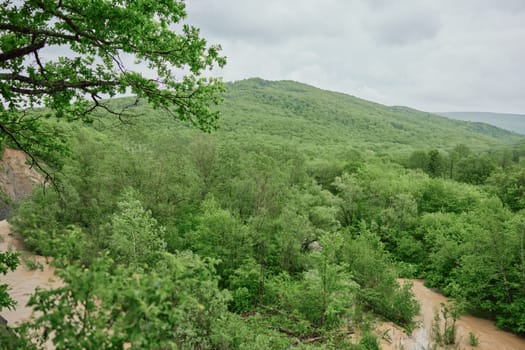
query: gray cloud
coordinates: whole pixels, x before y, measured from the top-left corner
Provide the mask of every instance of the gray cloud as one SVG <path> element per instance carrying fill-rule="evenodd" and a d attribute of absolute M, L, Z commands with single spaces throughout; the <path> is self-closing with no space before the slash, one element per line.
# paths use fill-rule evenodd
<path fill-rule="evenodd" d="M 473 0 L 457 1 L 405 0 L 396 2 L 384 0 L 268 0 L 264 2 L 252 0 L 188 0 L 188 22 L 200 27 L 203 35 L 212 43 L 221 43 L 229 64 L 219 73 L 227 80 L 236 80 L 256 76 L 268 79 L 293 79 L 328 89 L 344 92 L 386 104 L 406 105 L 424 110 L 437 111 L 474 109 L 491 111 L 525 113 L 525 66 L 525 24 L 525 0 Z"/>
<path fill-rule="evenodd" d="M 202 29 L 215 35 L 240 40 L 251 40 L 257 42 L 272 43 L 286 42 L 292 38 L 322 35 L 337 35 L 338 27 L 336 23 L 326 21 L 324 10 L 340 5 L 335 1 L 328 1 L 324 2 L 317 0 L 291 1 L 267 0 L 263 2 L 227 0 L 220 1 L 206 0 L 191 2 L 188 6 L 194 18 L 198 20 Z"/>
<path fill-rule="evenodd" d="M 376 16 L 366 24 L 373 36 L 379 43 L 387 45 L 407 45 L 425 40 L 434 38 L 439 32 L 441 25 L 440 20 L 436 13 L 430 12 L 411 11 L 411 12 L 387 14 L 382 16 Z"/>

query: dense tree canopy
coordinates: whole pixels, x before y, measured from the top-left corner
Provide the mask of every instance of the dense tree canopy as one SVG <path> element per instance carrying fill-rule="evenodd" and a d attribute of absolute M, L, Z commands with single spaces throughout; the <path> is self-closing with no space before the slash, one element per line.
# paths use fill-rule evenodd
<path fill-rule="evenodd" d="M 329 128 L 284 113 L 281 120 L 275 117 L 274 104 L 256 105 L 261 89 L 246 90 L 263 82 L 257 80 L 230 84 L 223 109 L 222 128 L 212 135 L 201 133 L 144 104 L 132 107 L 133 113 L 148 115 L 123 128 L 98 128 L 75 123 L 59 125 L 69 137 L 72 156 L 63 158 L 61 193 L 37 189 L 30 200 L 18 205 L 10 222 L 29 248 L 41 254 L 54 256 L 65 285 L 53 291 L 39 290 L 31 301 L 42 317 L 10 330 L 31 343 L 18 348 L 42 350 L 44 342 L 53 342 L 56 348 L 119 349 L 126 343 L 131 349 L 170 348 L 265 349 L 369 349 L 364 340 L 382 337 L 373 327 L 387 319 L 411 330 L 418 307 L 408 284 L 399 285 L 397 277 L 418 277 L 459 301 L 468 309 L 496 319 L 500 327 L 525 335 L 525 265 L 523 257 L 525 217 L 520 204 L 524 163 L 517 157 L 501 162 L 505 154 L 521 154 L 521 147 L 481 152 L 472 144 L 439 148 L 420 133 L 428 148 L 409 144 L 404 154 L 377 141 L 377 150 L 384 148 L 384 153 L 372 153 L 358 138 L 334 122 Z M 276 95 L 286 107 L 296 102 L 275 84 Z M 134 98 L 112 99 L 112 106 L 131 104 Z M 315 94 L 298 95 L 316 104 L 323 100 Z M 489 174 L 475 164 L 492 164 Z M 330 116 L 321 114 L 315 119 L 330 122 Z M 434 154 L 434 172 L 427 166 Z M 330 134 L 341 141 L 328 142 Z M 88 309 L 85 320 L 79 314 Z"/>
<path fill-rule="evenodd" d="M 63 137 L 51 124 L 42 122 L 43 118 L 53 117 L 59 120 L 92 122 L 99 109 L 121 120 L 133 115 L 126 110 L 134 103 L 124 105 L 109 105 L 103 98 L 129 93 L 136 95 L 135 105 L 142 98 L 157 108 L 162 108 L 175 118 L 187 121 L 203 130 L 208 131 L 216 127 L 218 112 L 212 106 L 218 103 L 223 86 L 219 78 L 200 77 L 204 70 L 225 65 L 225 58 L 219 55 L 220 46 L 209 46 L 199 34 L 199 29 L 182 22 L 186 15 L 184 2 L 179 0 L 158 1 L 114 0 L 30 0 L 22 1 L 0 0 L 0 148 L 9 145 L 23 150 L 48 179 L 51 173 L 43 164 L 51 166 L 68 150 Z M 16 255 L 3 252 L 0 256 L 0 274 L 16 266 Z M 7 286 L 0 284 L 0 308 L 14 306 L 6 292 Z M 36 112 L 35 107 L 46 107 Z"/>
<path fill-rule="evenodd" d="M 524 176 L 523 147 L 495 149 L 509 142 L 481 137 L 471 140 L 471 132 L 457 124 L 431 118 L 418 112 L 397 108 L 378 107 L 351 97 L 316 90 L 293 82 L 269 82 L 253 79 L 229 84 L 221 131 L 205 136 L 145 104 L 133 105 L 134 98 L 113 99 L 103 106 L 123 117 L 118 109 L 132 105 L 125 112 L 146 115 L 125 128 L 94 128 L 77 123 L 55 124 L 68 138 L 72 156 L 63 158 L 60 192 L 45 191 L 43 186 L 34 191 L 31 199 L 18 205 L 10 222 L 29 249 L 44 255 L 52 255 L 64 284 L 54 290 L 37 290 L 30 301 L 37 317 L 17 327 L 8 327 L 10 340 L 20 342 L 19 349 L 43 349 L 52 342 L 56 349 L 287 349 L 377 349 L 379 338 L 388 334 L 373 327 L 387 319 L 409 330 L 415 326 L 413 319 L 419 308 L 408 283 L 398 284 L 398 276 L 423 278 L 470 310 L 496 319 L 500 327 L 525 335 L 525 216 L 523 199 Z M 14 268 L 16 256 L 9 262 L 0 255 L 0 274 Z M 83 116 L 65 106 L 63 117 L 86 120 Z M 402 120 L 407 135 L 400 134 L 400 124 L 391 125 L 392 118 Z M 470 144 L 453 147 L 455 141 L 468 139 Z M 0 307 L 11 301 L 0 294 Z M 447 139 L 448 149 L 439 145 Z"/>
<path fill-rule="evenodd" d="M 9 271 L 14 271 L 18 263 L 18 253 L 8 251 L 4 253 L 0 253 L 0 275 L 5 275 Z M 4 284 L 0 284 L 0 312 L 4 308 L 11 308 L 15 306 L 15 301 L 11 299 L 8 293 L 7 294 L 8 285 Z"/>
<path fill-rule="evenodd" d="M 199 35 L 199 29 L 184 23 L 186 14 L 184 2 L 179 0 L 160 1 L 112 0 L 31 0 L 21 1 L 1 0 L 0 5 L 0 91 L 1 95 L 0 114 L 0 141 L 9 143 L 25 151 L 36 163 L 39 156 L 64 148 L 50 129 L 46 130 L 39 119 L 43 116 L 52 116 L 69 120 L 93 121 L 95 110 L 102 109 L 121 119 L 127 116 L 126 110 L 129 106 L 111 107 L 101 99 L 118 94 L 131 93 L 147 101 L 157 108 L 163 108 L 178 119 L 187 120 L 203 130 L 214 129 L 219 114 L 212 106 L 219 101 L 219 92 L 223 90 L 221 79 L 198 77 L 207 69 L 225 65 L 225 58 L 219 55 L 220 46 L 210 46 Z M 32 107 L 49 107 L 43 115 L 26 112 Z"/>

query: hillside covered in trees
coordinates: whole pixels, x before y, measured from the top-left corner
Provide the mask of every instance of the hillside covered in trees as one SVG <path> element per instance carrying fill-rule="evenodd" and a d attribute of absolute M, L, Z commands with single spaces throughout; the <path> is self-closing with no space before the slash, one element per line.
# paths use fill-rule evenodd
<path fill-rule="evenodd" d="M 418 308 L 408 284 L 400 285 L 397 277 L 418 277 L 456 299 L 462 310 L 493 318 L 501 328 L 525 335 L 525 200 L 524 140 L 517 135 L 489 126 L 451 120 L 402 107 L 388 107 L 291 81 L 276 82 L 252 79 L 226 84 L 220 129 L 210 134 L 193 129 L 190 122 L 180 121 L 131 98 L 113 100 L 114 107 L 127 107 L 134 116 L 117 123 L 102 111 L 94 115 L 93 126 L 49 120 L 47 125 L 63 136 L 72 149 L 68 157 L 57 157 L 56 190 L 41 187 L 15 209 L 10 221 L 31 250 L 54 258 L 65 285 L 53 291 L 39 291 L 31 301 L 40 316 L 17 329 L 22 348 L 40 348 L 51 338 L 59 349 L 120 349 L 127 343 L 134 349 L 174 348 L 255 349 L 317 348 L 376 349 L 379 335 L 373 331 L 378 320 L 389 320 L 411 331 Z"/>
<path fill-rule="evenodd" d="M 438 114 L 448 118 L 454 119 L 488 124 L 523 135 L 525 135 L 525 115 L 519 114 L 501 113 L 479 112 L 444 112 Z"/>
<path fill-rule="evenodd" d="M 306 149 L 312 146 L 323 146 L 324 149 L 337 148 L 344 144 L 363 151 L 373 151 L 377 153 L 398 153 L 416 148 L 435 148 L 447 150 L 461 143 L 468 143 L 470 148 L 477 150 L 485 150 L 498 148 L 502 145 L 512 145 L 523 138 L 519 135 L 485 124 L 452 120 L 432 114 L 398 106 L 389 107 L 344 94 L 322 90 L 305 84 L 291 81 L 275 82 L 255 78 L 227 84 L 224 104 L 220 108 L 224 113 L 221 120 L 221 131 L 239 135 L 247 135 L 251 138 L 279 144 L 290 142 Z"/>

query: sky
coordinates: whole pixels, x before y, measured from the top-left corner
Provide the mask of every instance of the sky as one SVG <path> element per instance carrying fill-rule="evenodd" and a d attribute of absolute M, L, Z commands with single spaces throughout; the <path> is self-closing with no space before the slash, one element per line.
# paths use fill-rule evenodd
<path fill-rule="evenodd" d="M 525 0 L 263 0 L 187 0 L 187 22 L 200 28 L 202 36 L 211 44 L 220 44 L 229 62 L 218 74 L 227 82 L 256 77 L 271 80 L 295 80 L 329 90 L 342 92 L 387 105 L 402 105 L 431 112 L 460 111 L 483 111 L 525 114 Z"/>

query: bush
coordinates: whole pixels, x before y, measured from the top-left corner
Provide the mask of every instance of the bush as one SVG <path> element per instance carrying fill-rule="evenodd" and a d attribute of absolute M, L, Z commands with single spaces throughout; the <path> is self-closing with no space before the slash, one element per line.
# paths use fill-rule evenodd
<path fill-rule="evenodd" d="M 359 299 L 365 306 L 385 318 L 410 329 L 412 327 L 413 319 L 419 312 L 419 305 L 415 299 L 411 290 L 411 285 L 406 284 L 401 288 L 396 279 L 396 274 L 382 249 L 382 246 L 377 237 L 366 231 L 355 239 L 346 243 L 344 253 L 344 257 L 355 280 L 360 286 Z"/>
<path fill-rule="evenodd" d="M 479 345 L 479 338 L 474 333 L 470 332 L 469 333 L 469 345 L 475 347 Z"/>
<path fill-rule="evenodd" d="M 379 340 L 375 335 L 369 332 L 365 332 L 359 343 L 361 349 L 366 350 L 379 350 L 381 349 L 380 345 Z"/>
<path fill-rule="evenodd" d="M 73 350 L 90 349 L 121 348 L 128 342 L 132 348 L 151 349 L 177 348 L 182 349 L 214 348 L 212 336 L 220 323 L 224 322 L 228 315 L 226 306 L 230 299 L 229 292 L 218 289 L 218 279 L 215 274 L 213 261 L 202 259 L 190 252 L 182 252 L 175 255 L 166 253 L 155 269 L 147 273 L 140 273 L 133 267 L 117 266 L 107 258 L 95 259 L 89 268 L 73 264 L 62 270 L 58 270 L 58 274 L 64 282 L 64 286 L 54 290 L 38 290 L 28 303 L 41 313 L 22 327 L 29 331 L 26 338 L 43 343 L 47 341 L 53 342 L 56 348 Z"/>

